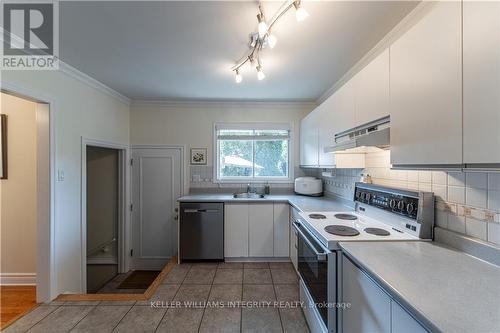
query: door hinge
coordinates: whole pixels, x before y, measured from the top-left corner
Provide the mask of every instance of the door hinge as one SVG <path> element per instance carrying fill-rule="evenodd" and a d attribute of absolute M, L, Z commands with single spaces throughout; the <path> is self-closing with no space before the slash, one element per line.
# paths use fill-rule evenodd
<path fill-rule="evenodd" d="M 133 211 L 133 204 L 130 204 L 130 211 Z"/>
<path fill-rule="evenodd" d="M 133 159 L 130 159 L 130 166 L 133 166 Z"/>
<path fill-rule="evenodd" d="M 132 258 L 133 254 L 133 249 L 130 249 L 130 255 Z"/>

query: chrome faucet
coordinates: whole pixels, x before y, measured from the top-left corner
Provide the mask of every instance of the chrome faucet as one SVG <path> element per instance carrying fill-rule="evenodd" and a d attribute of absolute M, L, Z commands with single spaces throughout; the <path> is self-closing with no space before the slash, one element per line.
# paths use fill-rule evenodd
<path fill-rule="evenodd" d="M 256 191 L 255 187 L 251 186 L 250 182 L 248 185 L 247 183 L 247 193 L 256 193 Z"/>

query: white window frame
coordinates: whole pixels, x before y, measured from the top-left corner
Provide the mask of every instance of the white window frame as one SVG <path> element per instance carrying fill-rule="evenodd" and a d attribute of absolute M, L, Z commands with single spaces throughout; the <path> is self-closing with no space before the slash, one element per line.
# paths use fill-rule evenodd
<path fill-rule="evenodd" d="M 219 122 L 213 124 L 213 163 L 214 167 L 213 172 L 213 183 L 228 183 L 243 184 L 252 183 L 287 183 L 285 184 L 293 183 L 294 175 L 294 148 L 293 123 L 289 122 Z M 289 131 L 288 154 L 288 177 L 240 177 L 230 178 L 226 177 L 221 179 L 219 176 L 219 169 L 220 163 L 218 137 L 217 132 L 220 128 L 225 129 L 268 130 L 282 130 L 284 129 Z"/>

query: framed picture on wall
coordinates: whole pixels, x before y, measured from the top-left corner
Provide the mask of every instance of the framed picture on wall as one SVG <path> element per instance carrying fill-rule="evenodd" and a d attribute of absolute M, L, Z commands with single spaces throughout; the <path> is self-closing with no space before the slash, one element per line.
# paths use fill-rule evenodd
<path fill-rule="evenodd" d="M 207 163 L 207 148 L 191 148 L 191 165 L 206 165 Z"/>
<path fill-rule="evenodd" d="M 7 179 L 8 174 L 7 147 L 7 115 L 1 113 L 0 118 L 0 151 L 0 179 Z"/>

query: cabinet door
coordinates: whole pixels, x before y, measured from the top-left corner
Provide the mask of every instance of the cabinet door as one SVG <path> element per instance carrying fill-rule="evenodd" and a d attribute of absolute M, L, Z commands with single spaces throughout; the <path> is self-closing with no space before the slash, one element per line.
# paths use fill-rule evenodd
<path fill-rule="evenodd" d="M 391 298 L 381 289 L 348 259 L 343 255 L 342 272 L 342 301 L 350 303 L 352 307 L 342 310 L 342 320 L 343 332 L 351 332 L 355 333 L 364 332 L 391 332 Z"/>
<path fill-rule="evenodd" d="M 293 226 L 294 221 L 299 217 L 299 213 L 298 210 L 290 206 L 290 220 L 289 224 L 290 234 L 290 258 L 292 263 L 295 268 L 296 271 L 298 267 L 298 256 L 297 258 L 298 250 L 298 237 L 297 232 Z"/>
<path fill-rule="evenodd" d="M 496 1 L 463 1 L 463 101 L 464 105 L 463 112 L 464 121 L 463 135 L 464 163 L 500 163 L 500 19 L 500 3 Z"/>
<path fill-rule="evenodd" d="M 334 111 L 331 104 L 332 103 L 330 98 L 325 101 L 316 109 L 318 113 L 318 126 L 319 136 L 318 140 L 319 150 L 318 154 L 319 156 L 319 165 L 323 167 L 335 167 L 335 155 L 331 153 L 325 153 L 324 150 L 325 148 L 334 144 L 334 125 L 335 120 L 334 115 Z"/>
<path fill-rule="evenodd" d="M 441 2 L 430 5 L 428 13 L 390 47 L 390 104 L 391 126 L 391 163 L 397 165 L 462 164 L 462 112 L 461 15 L 461 1 Z"/>
<path fill-rule="evenodd" d="M 289 258 L 289 205 L 284 203 L 276 203 L 273 205 L 274 231 L 273 237 L 274 243 L 274 257 L 282 257 Z"/>
<path fill-rule="evenodd" d="M 390 114 L 389 113 L 389 49 L 387 49 L 371 62 L 364 68 L 353 78 L 355 89 L 355 118 L 356 126 L 379 119 Z"/>
<path fill-rule="evenodd" d="M 408 313 L 396 302 L 392 301 L 391 305 L 392 319 L 391 318 L 392 333 L 424 333 L 428 331 L 422 326 Z"/>
<path fill-rule="evenodd" d="M 273 236 L 274 238 L 273 215 L 273 203 L 264 203 L 252 204 L 254 203 L 248 205 L 248 233 L 249 255 L 251 257 L 273 257 L 274 253 Z"/>
<path fill-rule="evenodd" d="M 318 120 L 317 113 L 313 111 L 309 114 L 301 121 L 300 132 L 300 164 L 304 166 L 318 166 L 319 163 L 318 158 Z"/>
<path fill-rule="evenodd" d="M 346 83 L 340 88 L 330 97 L 332 99 L 328 103 L 333 111 L 332 120 L 332 127 L 334 134 L 350 129 L 355 127 L 355 92 L 354 87 L 353 80 L 351 80 Z"/>
<path fill-rule="evenodd" d="M 224 257 L 248 257 L 249 252 L 248 251 L 249 247 L 248 240 L 248 226 L 249 208 L 248 204 L 225 204 L 224 237 Z"/>

